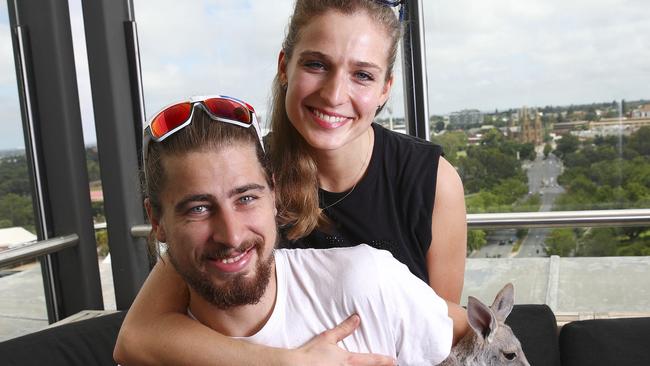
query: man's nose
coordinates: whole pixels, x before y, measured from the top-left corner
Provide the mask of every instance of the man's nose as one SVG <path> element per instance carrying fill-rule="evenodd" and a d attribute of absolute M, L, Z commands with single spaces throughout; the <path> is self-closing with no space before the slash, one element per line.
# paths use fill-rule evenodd
<path fill-rule="evenodd" d="M 227 246 L 235 248 L 239 246 L 242 242 L 244 237 L 245 224 L 236 214 L 233 209 L 223 208 L 213 216 L 212 234 L 213 240 Z"/>

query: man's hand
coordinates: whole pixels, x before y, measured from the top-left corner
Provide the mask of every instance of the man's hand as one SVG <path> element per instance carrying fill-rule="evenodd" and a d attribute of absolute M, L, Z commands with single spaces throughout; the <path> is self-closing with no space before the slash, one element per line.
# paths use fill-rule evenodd
<path fill-rule="evenodd" d="M 354 314 L 334 328 L 326 331 L 315 337 L 307 343 L 296 350 L 300 353 L 300 365 L 330 366 L 334 365 L 351 366 L 391 366 L 396 364 L 394 358 L 381 355 L 361 353 L 354 353 L 346 351 L 337 346 L 337 343 L 353 333 L 358 327 L 360 323 L 360 319 L 358 315 Z"/>

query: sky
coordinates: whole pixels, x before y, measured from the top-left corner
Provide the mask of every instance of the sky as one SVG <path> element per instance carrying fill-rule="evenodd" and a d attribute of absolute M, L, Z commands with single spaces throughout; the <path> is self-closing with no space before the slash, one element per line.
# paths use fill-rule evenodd
<path fill-rule="evenodd" d="M 423 4 L 430 114 L 445 114 L 467 108 L 489 111 L 524 106 L 566 105 L 619 100 L 650 99 L 650 0 L 636 0 L 426 0 Z M 264 119 L 267 113 L 270 84 L 276 69 L 278 53 L 294 0 L 255 1 L 209 0 L 134 0 L 139 34 L 147 117 L 168 103 L 197 94 L 225 94 L 235 96 L 250 102 Z M 6 114 L 0 123 L 0 150 L 24 146 L 18 102 L 13 54 L 5 5 L 0 5 L 0 107 Z M 92 109 L 80 0 L 69 0 L 76 58 L 82 120 L 86 145 L 95 143 Z M 389 105 L 395 116 L 403 116 L 403 95 L 400 68 L 396 68 L 396 80 Z"/>

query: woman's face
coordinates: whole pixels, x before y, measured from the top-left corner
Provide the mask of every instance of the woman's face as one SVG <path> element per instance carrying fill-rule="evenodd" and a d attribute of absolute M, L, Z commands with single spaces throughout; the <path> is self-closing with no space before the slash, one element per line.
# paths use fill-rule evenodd
<path fill-rule="evenodd" d="M 280 80 L 287 84 L 286 106 L 287 114 L 293 125 L 311 147 L 317 150 L 335 150 L 360 140 L 373 121 L 377 108 L 385 102 L 389 95 L 392 79 L 386 80 L 387 61 L 390 42 L 387 32 L 364 12 L 346 15 L 332 10 L 311 20 L 302 30 L 291 59 L 287 59 L 282 52 L 279 60 Z"/>

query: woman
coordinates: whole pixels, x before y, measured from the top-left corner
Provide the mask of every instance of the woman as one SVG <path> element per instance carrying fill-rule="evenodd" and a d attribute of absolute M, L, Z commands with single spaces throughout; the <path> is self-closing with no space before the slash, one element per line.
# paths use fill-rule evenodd
<path fill-rule="evenodd" d="M 360 0 L 298 0 L 279 58 L 274 90 L 274 109 L 270 142 L 281 221 L 285 224 L 285 233 L 293 246 L 327 247 L 365 243 L 388 250 L 450 303 L 459 303 L 463 282 L 466 234 L 465 211 L 462 185 L 454 168 L 440 156 L 440 149 L 423 141 L 391 132 L 371 123 L 388 98 L 393 80 L 392 73 L 400 32 L 400 25 L 392 9 L 382 5 L 382 1 Z M 354 317 L 340 327 L 325 333 L 298 350 L 278 350 L 242 343 L 220 335 L 186 317 L 187 289 L 171 267 L 159 264 L 153 270 L 130 311 L 119 337 L 115 355 L 118 361 L 136 361 L 140 363 L 237 364 L 331 364 L 337 361 L 344 364 L 377 364 L 378 360 L 347 354 L 336 349 L 335 342 L 353 330 L 359 320 Z"/>

